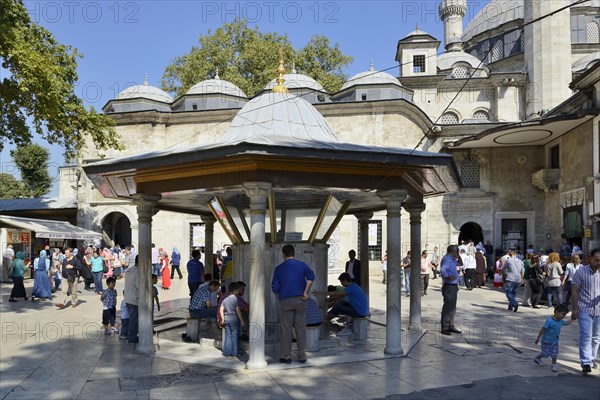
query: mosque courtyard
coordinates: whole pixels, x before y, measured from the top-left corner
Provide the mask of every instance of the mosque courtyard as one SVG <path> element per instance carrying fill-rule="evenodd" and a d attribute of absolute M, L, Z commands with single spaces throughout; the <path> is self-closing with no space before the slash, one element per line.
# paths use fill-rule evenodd
<path fill-rule="evenodd" d="M 537 366 L 532 361 L 538 350 L 534 343 L 537 332 L 549 313 L 547 309 L 520 308 L 518 313 L 507 312 L 504 292 L 491 288 L 459 291 L 457 319 L 464 334 L 447 337 L 440 335 L 438 323 L 442 301 L 440 280 L 432 280 L 428 295 L 423 297 L 423 332 L 407 331 L 409 298 L 402 296 L 403 357 L 384 356 L 385 333 L 385 288 L 379 276 L 371 275 L 371 319 L 366 343 L 333 336 L 324 340 L 321 351 L 309 354 L 308 364 L 293 363 L 289 366 L 276 363 L 277 354 L 267 351 L 268 367 L 261 371 L 244 370 L 246 355 L 239 360 L 223 359 L 218 350 L 206 345 L 183 343 L 180 338 L 185 326 L 159 333 L 155 341 L 158 350 L 152 355 L 137 355 L 132 344 L 125 343 L 116 336 L 99 335 L 101 303 L 96 295 L 83 291 L 77 308 L 56 309 L 51 301 L 7 303 L 11 285 L 0 285 L 0 315 L 2 331 L 2 350 L 0 354 L 0 399 L 90 399 L 103 398 L 126 399 L 270 399 L 352 399 L 405 398 L 409 399 L 452 398 L 592 398 L 600 391 L 600 375 L 597 369 L 588 377 L 581 377 L 577 351 L 578 325 L 574 324 L 562 330 L 558 374 Z M 161 311 L 154 316 L 156 321 L 186 315 L 188 302 L 185 276 L 183 280 L 174 280 L 170 291 L 160 291 Z M 117 292 L 122 293 L 123 280 L 117 284 Z M 329 283 L 335 283 L 336 275 L 329 275 Z"/>

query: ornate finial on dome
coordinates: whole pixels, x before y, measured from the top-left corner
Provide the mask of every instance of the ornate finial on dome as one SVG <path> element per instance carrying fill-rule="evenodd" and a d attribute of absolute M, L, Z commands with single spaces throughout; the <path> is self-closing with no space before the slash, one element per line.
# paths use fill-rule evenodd
<path fill-rule="evenodd" d="M 416 25 L 415 31 L 418 32 L 419 32 L 419 26 L 417 22 Z"/>
<path fill-rule="evenodd" d="M 216 73 L 214 79 L 219 80 L 220 80 L 219 72 L 219 68 L 217 66 L 216 68 Z"/>
<path fill-rule="evenodd" d="M 372 59 L 371 58 L 370 63 L 369 71 L 374 71 L 374 67 Z"/>
<path fill-rule="evenodd" d="M 283 76 L 285 72 L 285 70 L 282 51 L 280 51 L 280 57 L 279 66 L 277 70 L 278 74 L 279 74 L 276 80 L 277 84 L 273 89 L 274 94 L 275 93 L 287 93 L 288 89 L 283 84 L 285 80 Z"/>
<path fill-rule="evenodd" d="M 148 78 L 147 72 L 144 77 L 144 82 L 142 83 L 146 86 L 148 86 L 149 85 Z"/>
<path fill-rule="evenodd" d="M 293 74 L 297 74 L 297 71 L 295 67 L 295 62 L 292 63 L 292 68 L 291 73 Z"/>

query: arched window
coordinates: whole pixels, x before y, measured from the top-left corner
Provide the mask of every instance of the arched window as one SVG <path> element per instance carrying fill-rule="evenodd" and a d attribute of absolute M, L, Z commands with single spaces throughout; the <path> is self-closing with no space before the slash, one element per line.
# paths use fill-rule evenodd
<path fill-rule="evenodd" d="M 473 114 L 473 118 L 479 120 L 483 120 L 488 121 L 490 120 L 488 111 L 483 110 L 478 110 Z"/>
<path fill-rule="evenodd" d="M 600 36 L 599 27 L 598 23 L 594 21 L 591 21 L 587 23 L 586 27 L 587 43 L 592 44 L 598 44 L 600 41 Z"/>
<path fill-rule="evenodd" d="M 462 66 L 458 66 L 454 68 L 452 72 L 452 77 L 457 79 L 461 79 L 468 78 L 469 76 L 469 72 L 466 67 Z"/>
<path fill-rule="evenodd" d="M 452 112 L 445 112 L 440 119 L 440 123 L 443 124 L 459 124 L 459 120 L 458 115 Z"/>
<path fill-rule="evenodd" d="M 462 161 L 461 166 L 461 177 L 462 183 L 464 188 L 480 188 L 480 172 L 479 163 L 474 159 L 469 157 Z"/>
<path fill-rule="evenodd" d="M 502 40 L 497 40 L 492 48 L 491 55 L 491 61 L 494 62 L 499 60 L 503 58 L 504 52 L 504 45 Z"/>

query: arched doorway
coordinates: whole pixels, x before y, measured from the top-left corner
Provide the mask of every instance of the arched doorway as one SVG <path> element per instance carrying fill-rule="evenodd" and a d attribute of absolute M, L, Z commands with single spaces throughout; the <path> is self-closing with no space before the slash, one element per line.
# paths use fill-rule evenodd
<path fill-rule="evenodd" d="M 110 245 L 115 244 L 119 244 L 122 248 L 132 243 L 131 223 L 126 215 L 120 212 L 111 212 L 104 217 L 102 221 L 102 230 L 105 241 Z"/>
<path fill-rule="evenodd" d="M 461 226 L 458 241 L 459 245 L 463 241 L 467 243 L 472 240 L 474 244 L 484 243 L 483 231 L 480 225 L 474 222 L 468 222 Z"/>

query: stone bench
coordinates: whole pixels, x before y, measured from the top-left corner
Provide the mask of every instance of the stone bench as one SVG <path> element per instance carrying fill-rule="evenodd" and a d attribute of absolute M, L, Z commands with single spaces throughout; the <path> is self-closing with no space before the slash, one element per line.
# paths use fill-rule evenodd
<path fill-rule="evenodd" d="M 202 322 L 204 321 L 205 325 L 208 324 L 213 324 L 213 319 L 216 326 L 216 319 L 212 318 L 202 318 L 186 317 L 186 336 L 188 340 L 197 343 L 199 343 L 202 338 Z"/>
<path fill-rule="evenodd" d="M 368 318 L 364 317 L 362 318 L 354 318 L 352 324 L 352 329 L 354 333 L 354 340 L 361 341 L 363 341 L 367 339 Z"/>

